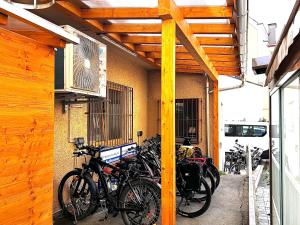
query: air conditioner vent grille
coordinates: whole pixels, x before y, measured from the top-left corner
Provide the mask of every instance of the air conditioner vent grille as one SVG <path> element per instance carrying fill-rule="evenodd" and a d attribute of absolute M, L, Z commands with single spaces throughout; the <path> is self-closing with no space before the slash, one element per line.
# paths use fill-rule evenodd
<path fill-rule="evenodd" d="M 74 88 L 96 92 L 100 91 L 99 90 L 100 76 L 100 56 L 102 48 L 100 48 L 99 44 L 90 40 L 90 39 L 84 37 L 80 35 L 77 36 L 80 38 L 80 45 L 74 45 L 73 66 L 73 84 Z"/>

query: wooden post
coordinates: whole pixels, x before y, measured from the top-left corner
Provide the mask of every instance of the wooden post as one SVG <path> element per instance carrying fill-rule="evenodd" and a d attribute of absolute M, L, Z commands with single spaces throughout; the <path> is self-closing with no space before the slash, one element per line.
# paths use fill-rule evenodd
<path fill-rule="evenodd" d="M 218 111 L 219 111 L 218 92 L 218 82 L 217 80 L 213 82 L 213 122 L 213 157 L 214 163 L 217 168 L 219 168 L 219 115 Z"/>
<path fill-rule="evenodd" d="M 175 70 L 176 38 L 176 25 L 174 19 L 167 19 L 162 21 L 162 49 L 161 72 L 161 139 L 161 152 L 162 180 L 161 208 L 162 210 L 162 224 L 167 225 L 176 225 L 176 191 L 175 150 Z"/>

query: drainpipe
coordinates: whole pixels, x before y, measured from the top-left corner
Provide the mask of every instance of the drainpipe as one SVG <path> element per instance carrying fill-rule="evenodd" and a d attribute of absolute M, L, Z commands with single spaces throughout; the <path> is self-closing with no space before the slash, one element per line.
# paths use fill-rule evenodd
<path fill-rule="evenodd" d="M 239 85 L 234 86 L 226 88 L 220 88 L 219 91 L 226 91 L 241 88 L 245 85 L 246 80 L 245 75 L 247 72 L 248 51 L 248 32 L 249 6 L 249 0 L 241 0 L 236 2 L 239 4 L 237 5 L 238 9 L 238 15 L 239 33 L 240 49 L 239 47 L 240 52 L 241 72 L 241 84 Z"/>
<path fill-rule="evenodd" d="M 207 152 L 208 157 L 210 157 L 210 127 L 209 118 L 210 120 L 209 112 L 209 108 L 210 104 L 209 97 L 210 92 L 209 87 L 209 78 L 207 74 L 206 75 L 206 79 L 207 77 L 206 82 L 206 130 L 207 136 L 206 140 Z"/>

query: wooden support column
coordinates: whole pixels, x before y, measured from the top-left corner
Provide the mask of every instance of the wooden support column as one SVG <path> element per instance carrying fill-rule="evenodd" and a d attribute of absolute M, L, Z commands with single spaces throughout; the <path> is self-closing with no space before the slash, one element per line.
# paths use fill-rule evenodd
<path fill-rule="evenodd" d="M 213 84 L 213 110 L 212 114 L 213 118 L 213 156 L 214 165 L 219 169 L 219 110 L 218 91 L 218 81 L 214 81 Z"/>
<path fill-rule="evenodd" d="M 162 183 L 161 201 L 162 217 L 162 224 L 167 225 L 176 225 L 176 189 L 175 148 L 175 81 L 176 35 L 176 22 L 172 19 L 167 19 L 162 21 L 162 49 L 161 72 L 161 138 L 161 149 Z"/>

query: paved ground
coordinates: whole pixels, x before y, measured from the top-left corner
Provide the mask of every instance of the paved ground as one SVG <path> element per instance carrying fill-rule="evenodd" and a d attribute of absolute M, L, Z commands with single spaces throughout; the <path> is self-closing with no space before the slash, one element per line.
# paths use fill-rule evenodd
<path fill-rule="evenodd" d="M 266 164 L 265 167 L 262 173 L 256 192 L 256 204 L 257 216 L 258 224 L 261 225 L 270 225 L 270 183 L 269 176 L 268 167 Z"/>
<path fill-rule="evenodd" d="M 221 183 L 219 187 L 213 196 L 210 208 L 208 210 L 205 214 L 200 217 L 192 219 L 188 218 L 184 218 L 180 216 L 177 216 L 177 224 L 180 225 L 247 225 L 248 223 L 248 192 L 247 188 L 248 186 L 246 176 L 240 175 L 226 175 L 221 177 Z M 109 218 L 105 221 L 99 221 L 99 215 L 93 215 L 85 220 L 78 222 L 78 225 L 124 225 L 120 217 L 114 218 Z M 74 224 L 70 221 L 64 220 L 56 220 L 54 224 L 57 225 L 69 225 Z"/>

